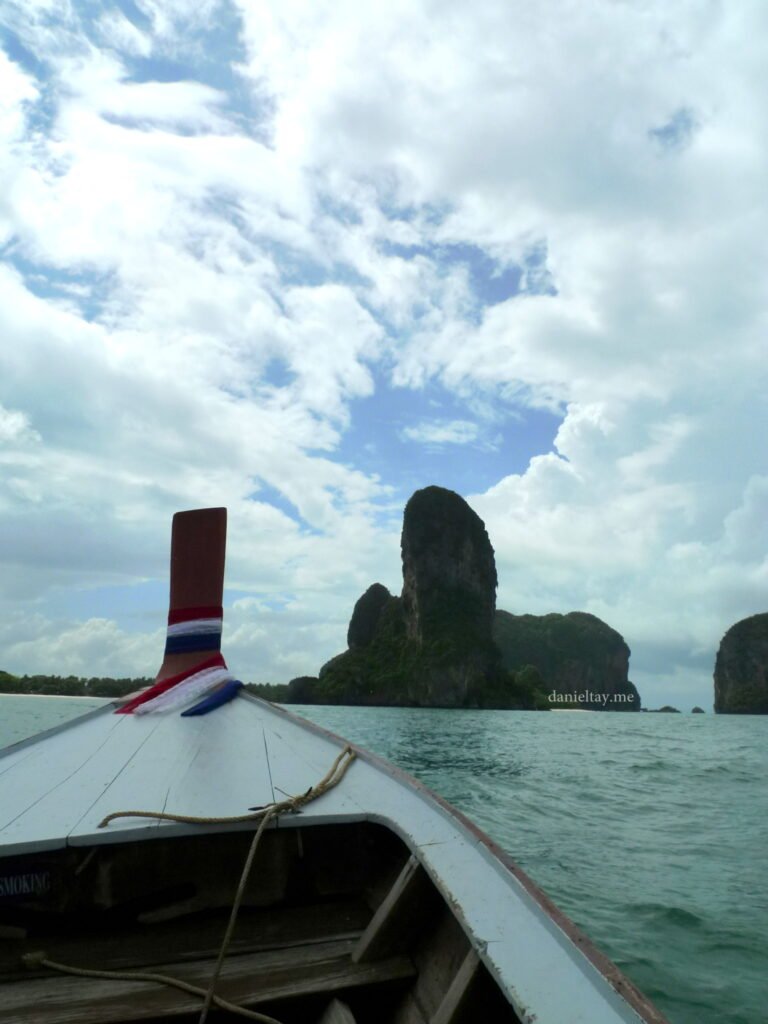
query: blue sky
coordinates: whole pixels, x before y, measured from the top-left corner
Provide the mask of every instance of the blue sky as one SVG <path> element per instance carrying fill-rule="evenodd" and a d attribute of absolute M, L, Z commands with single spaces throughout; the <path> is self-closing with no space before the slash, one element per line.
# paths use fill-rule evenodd
<path fill-rule="evenodd" d="M 350 609 L 371 582 L 400 590 L 399 535 L 404 504 L 415 489 L 434 483 L 459 491 L 484 519 L 496 552 L 500 607 L 516 612 L 591 611 L 619 630 L 632 648 L 630 674 L 648 705 L 712 706 L 711 674 L 719 638 L 734 621 L 768 606 L 765 297 L 768 14 L 763 4 L 565 3 L 548 4 L 398 2 L 369 9 L 347 1 L 127 0 L 119 3 L 9 0 L 0 15 L 0 668 L 92 676 L 152 674 L 163 644 L 170 517 L 177 509 L 225 504 L 230 514 L 225 640 L 229 661 L 243 678 L 279 682 L 310 672 L 344 647 Z"/>

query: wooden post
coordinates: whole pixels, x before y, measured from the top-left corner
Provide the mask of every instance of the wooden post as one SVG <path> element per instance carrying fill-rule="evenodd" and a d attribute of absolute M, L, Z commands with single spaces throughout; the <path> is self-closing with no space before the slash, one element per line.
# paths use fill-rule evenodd
<path fill-rule="evenodd" d="M 222 606 L 225 561 L 227 514 L 226 508 L 208 508 L 179 512 L 173 516 L 171 545 L 169 619 L 172 613 L 192 608 L 213 608 Z M 160 681 L 192 668 L 211 653 L 210 649 L 166 653 L 156 679 Z"/>

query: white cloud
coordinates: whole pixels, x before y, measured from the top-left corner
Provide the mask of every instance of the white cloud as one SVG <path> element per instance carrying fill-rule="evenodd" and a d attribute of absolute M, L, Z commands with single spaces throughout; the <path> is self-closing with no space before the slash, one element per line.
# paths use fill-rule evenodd
<path fill-rule="evenodd" d="M 226 98 L 219 91 L 196 81 L 160 82 L 156 81 L 128 82 L 126 69 L 115 58 L 97 52 L 61 63 L 59 77 L 60 88 L 69 98 L 67 103 L 79 113 L 86 110 L 114 118 L 120 118 L 146 125 L 152 123 L 212 129 L 224 129 L 226 122 L 212 109 L 223 103 Z"/>
<path fill-rule="evenodd" d="M 40 441 L 40 435 L 30 427 L 28 416 L 22 412 L 6 409 L 0 405 L 0 444 L 7 444 L 11 442 L 24 442 L 32 440 Z"/>
<path fill-rule="evenodd" d="M 440 446 L 447 444 L 461 445 L 471 443 L 477 439 L 479 431 L 478 425 L 470 421 L 458 420 L 451 421 L 426 421 L 412 427 L 406 427 L 400 432 L 403 438 L 417 443 Z"/>
<path fill-rule="evenodd" d="M 31 78 L 0 49 L 0 245 L 5 244 L 13 235 L 13 219 L 14 187 L 18 164 L 25 149 L 24 138 L 27 125 L 27 116 L 30 106 L 39 98 L 39 91 Z"/>
<path fill-rule="evenodd" d="M 34 666 L 27 674 L 38 674 L 122 677 L 124 667 L 130 666 L 129 676 L 152 676 L 157 672 L 158 664 L 157 652 L 162 649 L 162 631 L 148 637 L 141 634 L 128 634 L 121 630 L 115 622 L 107 619 L 93 618 L 80 623 L 50 623 L 39 617 L 30 628 L 25 629 L 23 638 L 11 636 L 4 638 L 4 663 Z M 50 634 L 50 625 L 55 625 L 56 632 Z"/>
<path fill-rule="evenodd" d="M 401 438 L 462 453 L 493 446 L 472 417 L 490 394 L 515 416 L 524 405 L 561 414 L 555 448 L 515 475 L 498 462 L 497 478 L 472 497 L 498 552 L 501 606 L 520 611 L 591 609 L 621 629 L 633 648 L 633 674 L 660 695 L 666 678 L 686 692 L 686 670 L 703 693 L 704 665 L 729 622 L 763 607 L 765 588 L 765 465 L 759 443 L 767 428 L 764 293 L 768 246 L 766 87 L 768 16 L 764 5 L 554 3 L 550 5 L 396 3 L 372 8 L 346 2 L 236 3 L 243 35 L 230 41 L 231 68 L 262 117 L 258 134 L 226 87 L 195 79 L 211 23 L 231 10 L 217 3 L 140 1 L 135 24 L 112 8 L 88 15 L 76 5 L 6 5 L 5 22 L 46 70 L 44 80 L 0 54 L 0 246 L 19 266 L 0 273 L 0 431 L 4 472 L 0 510 L 16 554 L 7 599 L 42 599 L 56 586 L 102 581 L 133 580 L 161 573 L 169 512 L 193 504 L 230 504 L 233 570 L 241 587 L 283 597 L 284 611 L 258 606 L 270 629 L 239 619 L 232 641 L 276 682 L 332 646 L 326 624 L 343 644 L 345 616 L 373 578 L 398 589 L 398 474 L 365 474 L 342 443 L 355 435 L 357 408 L 386 377 L 402 396 L 438 380 L 466 410 L 433 421 L 414 411 Z M 520 270 L 520 293 L 489 306 L 472 260 L 452 259 L 448 245 Z M 84 637 L 112 636 L 125 665 L 137 648 L 112 624 L 53 625 L 84 658 L 97 655 Z M 178 81 L 136 81 L 132 61 L 162 56 L 179 64 Z M 151 554 L 139 570 L 130 558 L 142 533 Z M 73 545 L 72 537 L 99 524 L 98 545 Z"/>

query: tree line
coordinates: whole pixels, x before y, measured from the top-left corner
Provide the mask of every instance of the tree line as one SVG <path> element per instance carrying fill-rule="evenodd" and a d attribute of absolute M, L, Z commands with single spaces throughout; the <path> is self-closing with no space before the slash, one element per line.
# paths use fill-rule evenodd
<path fill-rule="evenodd" d="M 29 675 L 17 676 L 0 670 L 0 693 L 102 697 L 120 697 L 151 684 L 154 680 L 147 678 L 138 679 L 98 677 L 82 678 L 71 675 L 67 676 L 51 675 Z"/>
<path fill-rule="evenodd" d="M 0 693 L 25 695 L 74 696 L 117 698 L 155 683 L 153 678 L 143 677 L 135 678 L 83 677 L 52 675 L 26 675 L 18 676 L 0 670 Z M 246 689 L 258 696 L 274 702 L 285 702 L 289 691 L 288 684 L 248 683 Z"/>

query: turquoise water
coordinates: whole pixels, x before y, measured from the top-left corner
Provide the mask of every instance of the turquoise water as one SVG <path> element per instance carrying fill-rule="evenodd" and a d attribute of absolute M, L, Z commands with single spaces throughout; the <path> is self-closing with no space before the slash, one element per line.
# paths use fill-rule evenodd
<path fill-rule="evenodd" d="M 105 699 L 76 697 L 42 696 L 31 697 L 18 695 L 0 694 L 0 749 L 27 737 L 48 729 L 60 723 L 78 716 L 105 703 Z"/>
<path fill-rule="evenodd" d="M 539 714 L 526 712 L 310 707 L 292 709 L 399 764 L 469 815 L 504 848 L 676 1024 L 767 1024 L 768 1013 L 768 718 L 701 715 L 614 715 L 584 712 Z M 96 700 L 0 696 L 0 746 L 99 704 Z"/>

